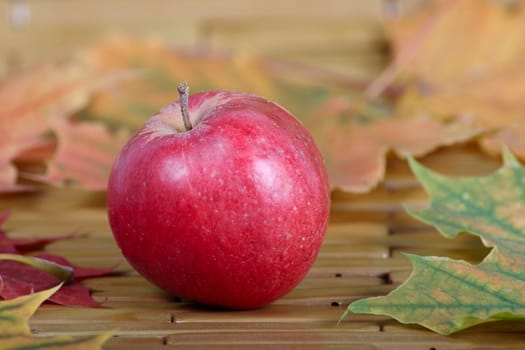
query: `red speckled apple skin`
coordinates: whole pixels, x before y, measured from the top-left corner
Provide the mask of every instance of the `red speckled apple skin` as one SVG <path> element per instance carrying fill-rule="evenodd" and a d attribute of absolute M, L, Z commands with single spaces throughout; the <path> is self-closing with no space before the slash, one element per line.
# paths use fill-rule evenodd
<path fill-rule="evenodd" d="M 137 271 L 151 282 L 174 295 L 201 303 L 227 308 L 244 309 L 258 308 L 279 298 L 291 290 L 302 280 L 313 264 L 323 241 L 329 216 L 330 195 L 328 179 L 321 155 L 308 132 L 298 120 L 277 104 L 256 96 L 229 91 L 211 91 L 189 96 L 189 113 L 194 127 L 189 131 L 183 130 L 179 103 L 175 102 L 150 119 L 124 147 L 115 162 L 108 185 L 108 212 L 111 228 L 124 256 Z"/>

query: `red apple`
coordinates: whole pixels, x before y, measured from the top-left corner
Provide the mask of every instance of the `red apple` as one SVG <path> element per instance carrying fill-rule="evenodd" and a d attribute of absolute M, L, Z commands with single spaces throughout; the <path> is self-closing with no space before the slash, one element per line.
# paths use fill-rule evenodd
<path fill-rule="evenodd" d="M 187 96 L 182 85 L 181 100 L 166 107 L 149 119 L 122 149 L 112 169 L 108 187 L 108 209 L 111 228 L 122 253 L 136 270 L 153 283 L 172 294 L 204 304 L 237 309 L 257 308 L 271 302 L 287 293 L 302 280 L 313 264 L 324 238 L 329 214 L 329 184 L 322 158 L 312 138 L 300 122 L 282 107 L 263 98 L 244 93 L 225 91 L 207 91 Z"/>

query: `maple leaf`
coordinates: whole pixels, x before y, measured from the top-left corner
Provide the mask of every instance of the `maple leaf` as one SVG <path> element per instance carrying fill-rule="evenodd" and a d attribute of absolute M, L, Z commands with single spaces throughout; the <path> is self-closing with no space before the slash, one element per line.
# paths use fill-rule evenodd
<path fill-rule="evenodd" d="M 0 291 L 0 297 L 7 299 L 11 299 L 35 291 L 39 291 L 47 289 L 63 281 L 54 275 L 42 269 L 27 264 L 14 261 L 8 261 L 0 260 L 0 276 L 3 283 L 3 287 Z M 70 282 L 64 285 L 55 293 L 48 300 L 60 305 L 89 307 L 97 307 L 102 304 L 92 299 L 89 289 L 76 281 L 73 273 Z"/>
<path fill-rule="evenodd" d="M 72 269 L 76 280 L 80 280 L 88 278 L 98 277 L 114 273 L 116 266 L 109 267 L 105 268 L 92 268 L 80 267 L 73 264 L 65 258 L 60 256 L 47 253 L 38 253 L 31 256 L 38 258 L 51 262 L 64 266 L 68 267 Z"/>
<path fill-rule="evenodd" d="M 419 115 L 407 118 L 394 116 L 390 102 L 368 100 L 359 92 L 362 85 L 348 79 L 340 78 L 335 81 L 330 73 L 312 69 L 298 68 L 291 64 L 245 55 L 221 55 L 211 52 L 194 52 L 174 50 L 161 41 L 136 39 L 120 36 L 104 40 L 85 50 L 68 65 L 48 65 L 30 69 L 6 81 L 0 92 L 0 102 L 14 94 L 29 97 L 14 99 L 0 111 L 0 132 L 3 124 L 7 127 L 7 115 L 17 114 L 14 136 L 21 132 L 21 137 L 5 140 L 5 152 L 0 141 L 0 191 L 31 189 L 17 184 L 17 178 L 62 186 L 79 186 L 89 190 L 104 190 L 114 157 L 130 135 L 161 107 L 175 101 L 178 96 L 177 86 L 180 81 L 189 81 L 193 91 L 216 89 L 244 91 L 269 98 L 286 107 L 303 122 L 313 135 L 325 158 L 332 186 L 353 192 L 367 192 L 384 178 L 386 155 L 390 150 L 403 157 L 424 155 L 438 147 L 470 139 L 483 129 L 467 121 L 433 121 Z M 46 164 L 45 172 L 30 166 L 21 170 L 23 163 Z"/>
<path fill-rule="evenodd" d="M 110 170 L 117 153 L 130 137 L 129 133 L 124 130 L 116 134 L 109 131 L 107 127 L 100 123 L 87 122 L 75 123 L 65 119 L 57 119 L 52 123 L 51 128 L 57 136 L 57 148 L 51 160 L 47 162 L 47 170 L 45 174 L 25 174 L 25 178 L 57 185 L 70 185 L 74 184 L 88 190 L 104 191 L 106 188 Z"/>
<path fill-rule="evenodd" d="M 11 239 L 0 227 L 0 277 L 3 285 L 0 291 L 0 297 L 10 299 L 36 291 L 44 290 L 52 287 L 63 281 L 68 281 L 60 289 L 51 296 L 49 300 L 58 304 L 71 306 L 94 307 L 102 305 L 93 299 L 89 289 L 79 282 L 87 278 L 107 275 L 115 271 L 115 267 L 101 268 L 85 268 L 76 266 L 63 257 L 47 253 L 38 252 L 30 256 L 25 255 L 21 253 L 33 253 L 50 243 L 74 237 L 73 235 L 66 235 L 33 239 Z M 0 218 L 0 224 L 4 223 L 10 213 L 4 213 Z"/>
<path fill-rule="evenodd" d="M 51 243 L 67 239 L 72 238 L 75 236 L 71 234 L 64 235 L 35 238 L 13 238 L 9 237 L 6 233 L 1 227 L 7 220 L 10 216 L 10 212 L 5 212 L 2 214 L 0 214 L 0 254 L 4 253 L 25 253 L 42 249 L 47 245 Z"/>
<path fill-rule="evenodd" d="M 508 150 L 504 149 L 504 166 L 489 176 L 482 178 L 451 178 L 434 173 L 411 159 L 409 164 L 431 198 L 430 207 L 419 210 L 408 208 L 408 212 L 416 218 L 437 228 L 445 237 L 452 238 L 461 233 L 468 233 L 479 236 L 484 244 L 493 249 L 479 265 L 441 257 L 424 257 L 408 254 L 414 269 L 407 281 L 386 296 L 358 300 L 350 305 L 347 312 L 382 314 L 391 316 L 403 323 L 417 323 L 442 334 L 449 334 L 480 323 L 499 320 L 525 319 L 525 222 L 522 217 L 525 206 L 525 170 Z"/>
<path fill-rule="evenodd" d="M 178 99 L 177 84 L 182 81 L 189 81 L 192 91 L 197 91 L 215 88 L 243 91 L 251 91 L 274 99 L 275 93 L 272 78 L 264 75 L 259 63 L 254 59 L 236 60 L 209 52 L 202 54 L 185 51 L 176 51 L 160 40 L 140 40 L 125 36 L 115 36 L 102 41 L 84 51 L 81 59 L 96 70 L 103 72 L 127 71 L 132 73 L 135 78 L 118 85 L 118 87 L 105 90 L 95 95 L 87 110 L 82 116 L 84 120 L 102 120 L 111 124 L 129 126 L 136 130 L 141 127 L 146 119 L 157 112 L 162 107 Z"/>
<path fill-rule="evenodd" d="M 28 321 L 32 315 L 43 302 L 53 295 L 60 288 L 60 284 L 54 287 L 40 292 L 21 296 L 11 300 L 0 301 L 0 347 L 3 349 L 58 349 L 93 350 L 100 349 L 103 343 L 112 336 L 113 332 L 108 332 L 98 335 L 93 335 L 78 337 L 64 336 L 42 337 L 32 337 L 31 330 Z"/>
<path fill-rule="evenodd" d="M 397 79 L 404 82 L 406 92 L 397 102 L 397 115 L 413 115 L 426 114 L 438 119 L 455 120 L 468 120 L 477 127 L 487 131 L 479 140 L 482 149 L 490 154 L 499 154 L 501 142 L 506 145 L 520 158 L 525 159 L 525 129 L 523 125 L 525 102 L 522 96 L 525 88 L 525 70 L 522 63 L 525 58 L 525 31 L 522 24 L 525 19 L 525 4 L 518 2 L 510 8 L 492 1 L 467 0 L 463 1 L 441 0 L 415 14 L 387 24 L 388 33 L 394 52 L 392 63 L 385 71 L 369 88 L 369 95 L 377 96 L 384 88 Z"/>
<path fill-rule="evenodd" d="M 379 118 L 365 123 L 353 121 L 341 121 L 343 114 L 341 109 L 334 115 L 325 110 L 317 112 L 319 117 L 306 120 L 305 123 L 318 143 L 325 157 L 326 166 L 333 186 L 349 192 L 360 193 L 366 192 L 375 186 L 384 178 L 386 166 L 386 156 L 389 151 L 393 151 L 400 157 L 405 158 L 409 156 L 422 156 L 441 146 L 448 145 L 468 140 L 479 134 L 482 130 L 467 122 L 458 122 L 446 123 L 424 116 L 418 116 L 407 118 Z"/>
<path fill-rule="evenodd" d="M 66 117 L 79 110 L 87 104 L 90 94 L 95 90 L 109 83 L 113 76 L 99 75 L 88 67 L 77 63 L 57 64 L 48 63 L 32 67 L 10 77 L 0 85 L 0 131 L 3 135 L 0 141 L 0 191 L 12 191 L 33 190 L 33 186 L 17 184 L 19 172 L 14 163 L 17 158 L 33 150 L 45 148 L 51 144 L 48 135 L 50 128 L 50 123 L 57 117 Z"/>
<path fill-rule="evenodd" d="M 393 64 L 404 79 L 417 77 L 432 87 L 448 85 L 452 83 L 482 78 L 507 69 L 520 63 L 525 51 L 525 32 L 522 25 L 525 9 L 517 2 L 511 9 L 494 1 L 481 0 L 438 0 L 429 3 L 423 10 L 402 18 L 386 22 L 387 35 L 390 39 L 394 52 Z"/>
<path fill-rule="evenodd" d="M 19 254 L 0 253 L 0 262 L 7 261 L 16 262 L 30 266 L 36 269 L 41 271 L 46 272 L 58 278 L 59 280 L 66 281 L 70 280 L 72 278 L 74 271 L 72 267 L 64 265 L 48 259 L 43 258 L 26 256 Z M 2 286 L 5 287 L 5 284 Z"/>
<path fill-rule="evenodd" d="M 177 86 L 180 81 L 188 81 L 192 91 L 214 89 L 244 91 L 266 97 L 280 103 L 305 122 L 310 129 L 321 125 L 314 121 L 320 118 L 328 119 L 323 106 L 329 106 L 331 97 L 338 91 L 343 92 L 342 88 L 302 78 L 301 83 L 294 83 L 283 76 L 282 72 L 270 67 L 261 59 L 251 56 L 244 57 L 219 55 L 209 52 L 205 54 L 174 50 L 161 41 L 143 40 L 119 36 L 103 41 L 84 52 L 84 59 L 96 69 L 103 71 L 126 70 L 136 72 L 135 79 L 127 82 L 116 89 L 101 90 L 95 95 L 87 110 L 82 113 L 81 120 L 91 120 L 102 121 L 113 126 L 126 126 L 135 129 L 141 127 L 145 120 L 157 112 L 161 106 L 169 104 L 178 98 Z M 327 158 L 331 158 L 333 164 L 339 161 L 335 148 L 325 147 Z M 344 170 L 353 174 L 360 172 L 353 164 Z M 344 176 L 337 176 L 332 179 L 335 185 Z M 331 168 L 337 173 L 342 167 L 336 167 Z M 318 143 L 323 143 L 329 140 L 317 139 Z M 346 176 L 345 181 L 351 181 L 352 176 Z M 318 111 L 314 118 L 311 111 Z M 343 186 L 352 190 L 355 186 Z"/>

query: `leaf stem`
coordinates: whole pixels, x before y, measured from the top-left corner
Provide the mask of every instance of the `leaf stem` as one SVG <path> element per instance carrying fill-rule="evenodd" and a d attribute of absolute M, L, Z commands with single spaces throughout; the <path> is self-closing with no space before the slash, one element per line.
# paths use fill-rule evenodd
<path fill-rule="evenodd" d="M 180 104 L 182 117 L 184 125 L 186 131 L 190 131 L 193 127 L 190 120 L 189 116 L 188 107 L 189 87 L 186 81 L 178 84 L 178 91 L 180 98 Z"/>

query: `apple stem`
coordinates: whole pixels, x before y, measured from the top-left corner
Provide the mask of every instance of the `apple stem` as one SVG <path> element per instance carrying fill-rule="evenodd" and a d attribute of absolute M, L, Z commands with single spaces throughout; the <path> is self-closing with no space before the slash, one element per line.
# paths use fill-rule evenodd
<path fill-rule="evenodd" d="M 188 109 L 188 105 L 189 87 L 187 83 L 183 82 L 178 84 L 178 91 L 180 98 L 181 113 L 185 129 L 188 131 L 192 129 L 193 127 L 190 120 Z"/>

